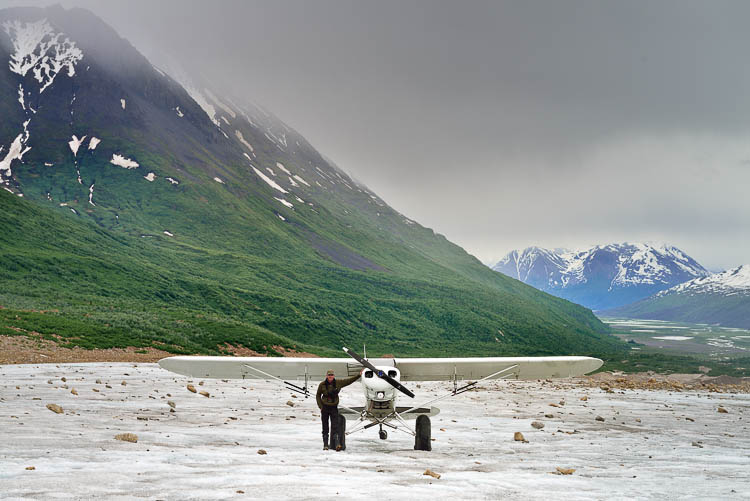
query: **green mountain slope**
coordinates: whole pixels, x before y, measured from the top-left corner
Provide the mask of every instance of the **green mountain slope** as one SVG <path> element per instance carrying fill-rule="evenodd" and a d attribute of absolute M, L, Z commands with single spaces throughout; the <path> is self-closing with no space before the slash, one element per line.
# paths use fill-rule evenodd
<path fill-rule="evenodd" d="M 60 72 L 45 90 L 31 72 L 14 72 L 0 64 L 0 108 L 9 118 L 0 125 L 0 160 L 19 133 L 27 150 L 2 174 L 0 196 L 0 327 L 7 333 L 31 331 L 60 336 L 80 346 L 166 346 L 177 351 L 217 353 L 226 342 L 273 354 L 273 346 L 294 347 L 317 353 L 337 353 L 341 345 L 367 345 L 371 353 L 420 354 L 580 354 L 617 350 L 620 345 L 589 310 L 546 294 L 490 270 L 455 244 L 399 214 L 366 188 L 324 159 L 303 137 L 264 110 L 228 97 L 217 98 L 204 84 L 181 84 L 156 68 L 91 13 L 54 7 L 45 9 L 7 9 L 0 12 L 0 20 L 14 28 L 0 33 L 0 62 L 18 57 L 16 39 L 32 26 L 71 37 L 82 51 L 73 76 Z M 139 166 L 125 169 L 114 161 L 123 156 Z"/>

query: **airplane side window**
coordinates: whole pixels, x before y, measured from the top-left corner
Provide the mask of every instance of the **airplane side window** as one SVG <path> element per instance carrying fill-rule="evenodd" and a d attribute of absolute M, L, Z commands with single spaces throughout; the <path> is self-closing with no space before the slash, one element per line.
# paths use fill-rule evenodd
<path fill-rule="evenodd" d="M 395 378 L 397 376 L 397 372 L 394 370 L 389 370 L 388 372 L 388 376 Z"/>
<path fill-rule="evenodd" d="M 365 372 L 365 378 L 372 378 L 373 376 L 373 372 L 370 370 L 369 370 Z"/>

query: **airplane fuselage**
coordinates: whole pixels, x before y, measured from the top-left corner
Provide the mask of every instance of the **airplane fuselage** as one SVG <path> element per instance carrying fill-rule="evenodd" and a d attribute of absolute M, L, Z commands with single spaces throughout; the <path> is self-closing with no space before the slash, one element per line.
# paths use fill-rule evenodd
<path fill-rule="evenodd" d="M 361 381 L 366 401 L 365 409 L 374 417 L 381 419 L 389 415 L 394 411 L 398 392 L 395 388 L 386 381 L 380 378 L 369 369 L 363 369 Z M 400 374 L 399 370 L 393 367 L 380 367 L 376 366 L 376 369 L 383 372 L 397 381 L 400 381 Z"/>

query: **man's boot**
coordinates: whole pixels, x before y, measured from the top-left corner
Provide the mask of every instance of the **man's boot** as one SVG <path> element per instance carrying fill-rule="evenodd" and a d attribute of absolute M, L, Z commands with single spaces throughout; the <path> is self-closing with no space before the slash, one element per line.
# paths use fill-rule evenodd
<path fill-rule="evenodd" d="M 328 435 L 323 434 L 323 450 L 329 450 L 328 439 Z"/>

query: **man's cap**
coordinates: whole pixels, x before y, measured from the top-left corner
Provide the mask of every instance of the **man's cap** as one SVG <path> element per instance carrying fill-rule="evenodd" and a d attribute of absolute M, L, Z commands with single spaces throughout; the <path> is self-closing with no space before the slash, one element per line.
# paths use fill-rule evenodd
<path fill-rule="evenodd" d="M 335 371 L 331 369 L 327 371 L 326 375 L 335 375 L 334 372 Z"/>

